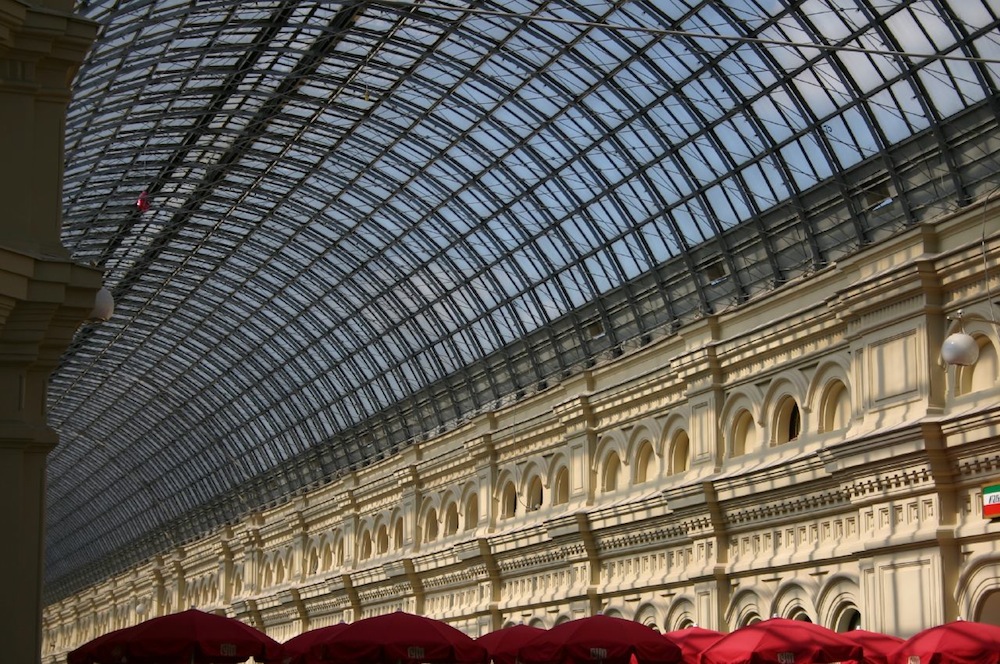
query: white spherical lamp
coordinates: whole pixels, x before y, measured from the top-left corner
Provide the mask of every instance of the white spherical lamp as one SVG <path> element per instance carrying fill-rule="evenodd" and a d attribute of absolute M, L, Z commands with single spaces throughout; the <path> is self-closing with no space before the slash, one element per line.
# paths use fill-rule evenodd
<path fill-rule="evenodd" d="M 970 335 L 964 332 L 955 332 L 947 337 L 943 343 L 941 351 L 942 358 L 947 364 L 965 366 L 973 365 L 977 361 L 979 354 L 979 346 L 975 339 Z"/>
<path fill-rule="evenodd" d="M 114 310 L 114 299 L 110 290 L 103 286 L 96 294 L 94 306 L 90 314 L 89 319 L 95 321 L 107 321 L 112 317 Z"/>

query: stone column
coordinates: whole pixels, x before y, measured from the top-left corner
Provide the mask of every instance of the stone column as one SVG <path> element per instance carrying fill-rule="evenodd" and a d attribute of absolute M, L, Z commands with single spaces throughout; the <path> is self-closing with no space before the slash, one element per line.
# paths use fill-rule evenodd
<path fill-rule="evenodd" d="M 11 545 L 0 547 L 0 639 L 4 644 L 7 662 L 40 662 L 41 652 L 42 579 L 46 457 L 58 439 L 46 422 L 47 380 L 80 324 L 89 313 L 103 278 L 98 270 L 73 264 L 61 243 L 61 193 L 65 115 L 72 77 L 96 35 L 96 25 L 73 16 L 71 0 L 0 0 L 0 463 L 0 531 Z"/>

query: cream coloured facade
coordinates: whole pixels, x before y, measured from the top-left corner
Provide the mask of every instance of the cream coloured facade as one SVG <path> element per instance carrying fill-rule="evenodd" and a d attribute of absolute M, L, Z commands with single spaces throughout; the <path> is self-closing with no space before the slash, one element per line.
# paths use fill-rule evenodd
<path fill-rule="evenodd" d="M 903 636 L 958 617 L 1000 624 L 1000 524 L 982 517 L 982 486 L 1000 482 L 1000 403 L 997 314 L 1000 297 L 1000 207 L 989 197 L 936 222 L 918 225 L 808 277 L 599 362 L 590 369 L 474 416 L 398 452 L 195 541 L 187 541 L 128 571 L 45 608 L 42 661 L 61 662 L 68 651 L 103 632 L 191 606 L 238 616 L 282 641 L 308 629 L 399 609 L 443 618 L 473 636 L 519 621 L 545 627 L 602 610 L 671 630 L 690 623 L 726 631 L 767 616 L 803 617 L 840 630 L 853 625 Z M 939 347 L 960 324 L 980 342 L 980 360 L 971 367 L 946 366 Z"/>

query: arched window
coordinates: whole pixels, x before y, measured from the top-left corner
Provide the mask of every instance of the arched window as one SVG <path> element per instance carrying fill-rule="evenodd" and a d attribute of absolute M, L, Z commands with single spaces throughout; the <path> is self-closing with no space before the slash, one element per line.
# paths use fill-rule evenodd
<path fill-rule="evenodd" d="M 785 396 L 779 402 L 775 412 L 773 434 L 772 438 L 775 444 L 781 444 L 793 441 L 799 438 L 802 426 L 801 415 L 797 402 L 790 396 Z"/>
<path fill-rule="evenodd" d="M 842 607 L 838 610 L 834 625 L 834 630 L 838 632 L 846 632 L 861 628 L 861 614 L 853 604 L 849 604 Z"/>
<path fill-rule="evenodd" d="M 389 547 L 389 543 L 388 532 L 386 527 L 383 523 L 378 530 L 376 540 L 376 550 L 378 554 L 383 554 L 387 552 Z"/>
<path fill-rule="evenodd" d="M 337 545 L 336 554 L 336 565 L 341 567 L 344 563 L 344 556 L 345 558 L 344 549 L 344 545 L 343 540 L 340 540 Z"/>
<path fill-rule="evenodd" d="M 733 423 L 730 448 L 731 456 L 735 457 L 740 456 L 756 448 L 757 440 L 757 436 L 756 425 L 752 416 L 748 410 L 742 409 L 737 415 Z"/>
<path fill-rule="evenodd" d="M 372 554 L 372 542 L 370 534 L 366 531 L 362 535 L 359 552 L 359 556 L 361 560 L 366 560 L 370 558 Z"/>
<path fill-rule="evenodd" d="M 617 453 L 611 451 L 608 455 L 605 461 L 602 482 L 602 488 L 605 492 L 609 492 L 617 490 L 619 482 L 619 476 L 621 464 Z"/>
<path fill-rule="evenodd" d="M 279 584 L 284 583 L 285 579 L 285 568 L 284 561 L 280 558 L 278 558 L 275 569 L 275 584 Z"/>
<path fill-rule="evenodd" d="M 543 489 L 541 479 L 535 475 L 529 484 L 527 495 L 527 511 L 535 511 L 541 508 L 543 501 Z"/>
<path fill-rule="evenodd" d="M 394 529 L 393 543 L 395 551 L 403 548 L 404 544 L 404 535 L 403 522 L 402 518 L 397 518 L 395 522 Z"/>
<path fill-rule="evenodd" d="M 685 431 L 680 431 L 674 438 L 671 448 L 671 463 L 670 472 L 673 474 L 681 473 L 687 471 L 690 466 L 690 443 L 688 435 Z"/>
<path fill-rule="evenodd" d="M 428 510 L 425 518 L 424 529 L 424 542 L 431 542 L 437 539 L 438 533 L 438 522 L 436 510 L 432 508 Z"/>
<path fill-rule="evenodd" d="M 556 474 L 552 501 L 554 505 L 561 505 L 569 502 L 569 473 L 567 467 L 561 467 Z"/>
<path fill-rule="evenodd" d="M 501 499 L 501 518 L 510 518 L 515 516 L 517 512 L 517 500 L 516 489 L 512 481 L 508 481 L 504 486 Z"/>
<path fill-rule="evenodd" d="M 994 387 L 996 383 L 1000 366 L 996 349 L 987 337 L 978 335 L 974 337 L 979 347 L 979 357 L 973 365 L 958 367 L 956 371 L 957 393 L 961 395 L 972 393 Z"/>
<path fill-rule="evenodd" d="M 464 523 L 466 532 L 477 527 L 479 519 L 478 498 L 477 494 L 472 493 L 468 498 L 466 502 L 465 513 L 465 519 Z"/>
<path fill-rule="evenodd" d="M 643 484 L 651 478 L 651 467 L 654 463 L 654 451 L 652 443 L 648 441 L 644 441 L 639 448 L 635 463 L 635 476 L 634 480 L 635 484 Z"/>
<path fill-rule="evenodd" d="M 445 536 L 452 535 L 458 533 L 459 523 L 459 516 L 456 502 L 452 502 L 447 507 L 445 515 Z"/>
<path fill-rule="evenodd" d="M 328 543 L 323 546 L 322 563 L 322 571 L 330 571 L 334 565 L 334 556 L 332 547 Z"/>
<path fill-rule="evenodd" d="M 1000 625 L 1000 591 L 994 590 L 986 594 L 980 602 L 973 619 L 979 622 L 994 625 Z"/>
<path fill-rule="evenodd" d="M 805 610 L 800 607 L 797 607 L 789 613 L 788 619 L 805 622 L 813 622 L 811 618 Z"/>
<path fill-rule="evenodd" d="M 821 401 L 819 429 L 821 433 L 839 430 L 847 427 L 850 421 L 851 413 L 850 395 L 844 383 L 839 380 L 832 380 L 826 387 Z"/>

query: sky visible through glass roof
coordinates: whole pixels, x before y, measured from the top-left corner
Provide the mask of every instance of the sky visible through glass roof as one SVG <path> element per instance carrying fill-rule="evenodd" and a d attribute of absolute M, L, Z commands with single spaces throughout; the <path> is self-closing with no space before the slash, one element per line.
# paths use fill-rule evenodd
<path fill-rule="evenodd" d="M 240 514 L 398 450 L 401 446 L 559 380 L 704 315 L 720 312 L 809 274 L 900 229 L 980 200 L 995 188 L 1000 47 L 997 0 L 751 2 L 337 2 L 89 1 L 77 10 L 101 24 L 100 37 L 78 75 L 67 122 L 63 241 L 78 261 L 101 265 L 117 302 L 112 321 L 82 328 L 51 382 L 50 415 L 62 441 L 50 457 L 46 578 L 50 597 L 219 526 Z"/>

